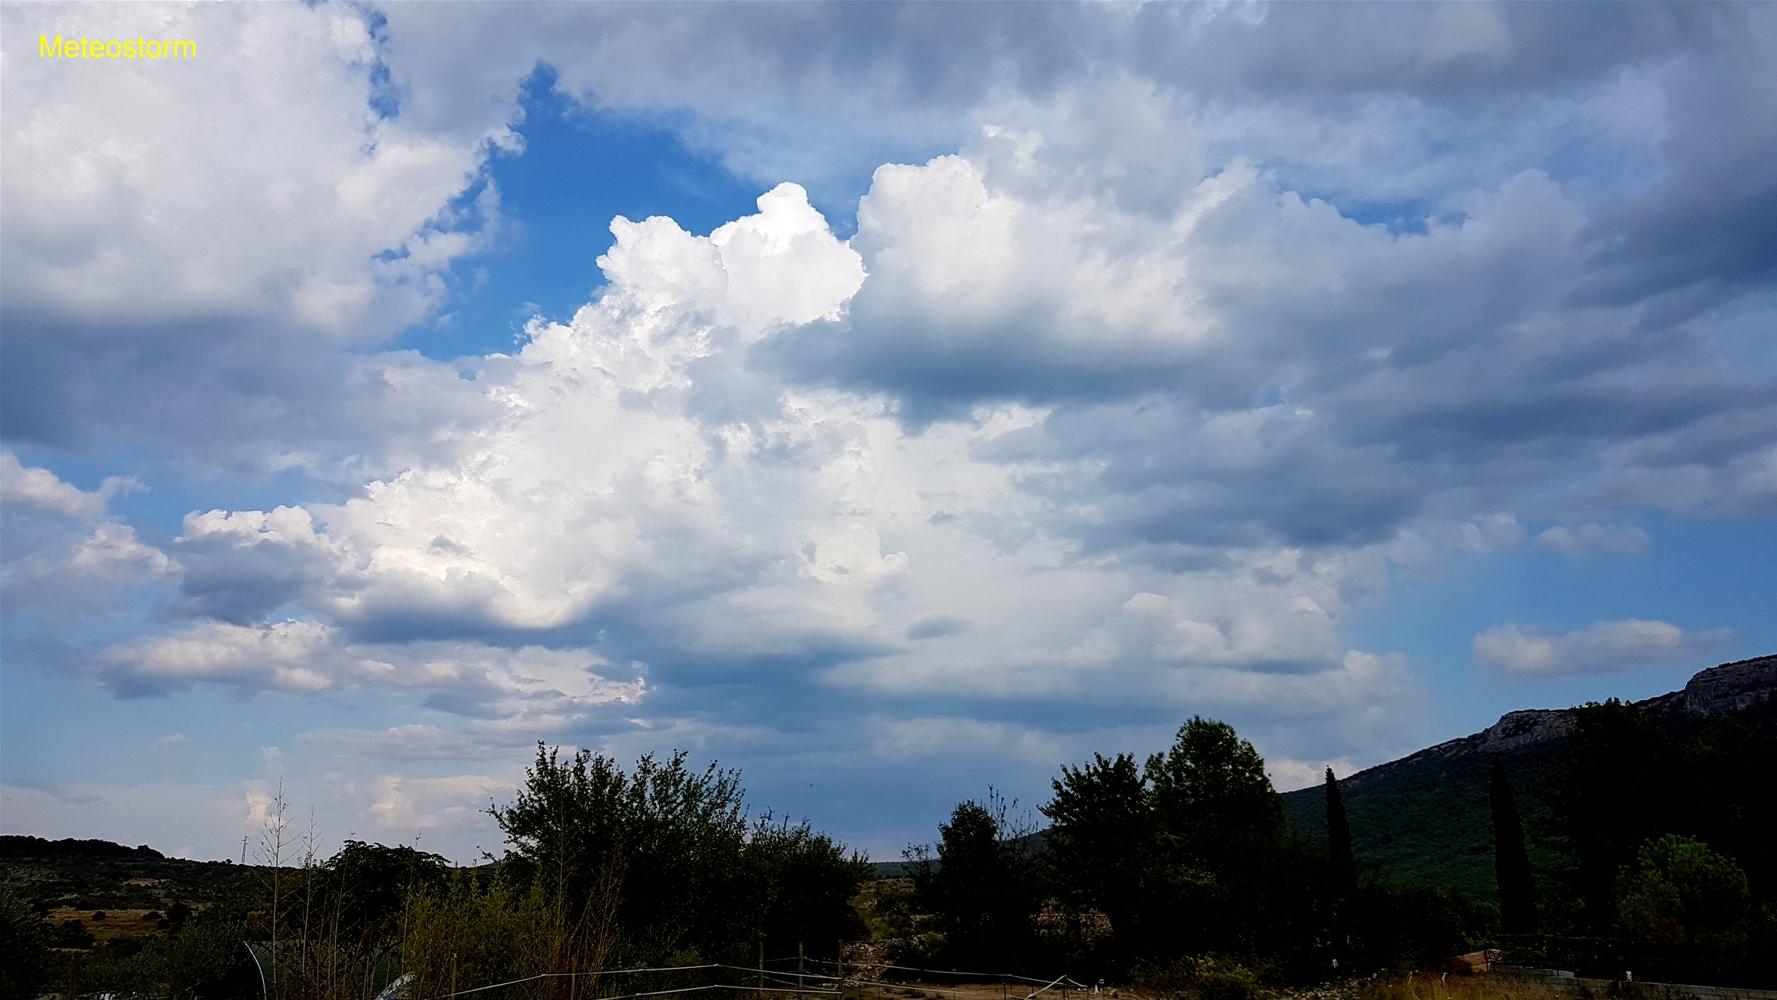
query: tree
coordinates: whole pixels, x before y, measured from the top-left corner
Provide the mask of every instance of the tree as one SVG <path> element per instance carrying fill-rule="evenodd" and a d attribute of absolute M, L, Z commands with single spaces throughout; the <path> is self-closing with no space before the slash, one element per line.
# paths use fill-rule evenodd
<path fill-rule="evenodd" d="M 742 857 L 747 828 L 738 771 L 721 770 L 713 762 L 699 773 L 688 768 L 682 751 L 663 762 L 644 754 L 630 774 L 610 758 L 583 749 L 564 762 L 556 750 L 541 745 L 513 804 L 489 809 L 510 844 L 517 869 L 546 884 L 571 906 L 612 896 L 612 886 L 621 886 L 617 921 L 630 958 L 657 959 L 687 948 L 703 953 L 729 946 L 735 958 L 744 951 L 744 908 L 734 905 L 742 892 Z"/>
<path fill-rule="evenodd" d="M 1325 800 L 1328 840 L 1328 853 L 1333 889 L 1340 897 L 1349 898 L 1356 890 L 1356 870 L 1350 831 L 1339 785 L 1332 770 L 1329 766 L 1325 772 Z"/>
<path fill-rule="evenodd" d="M 1265 771 L 1263 757 L 1228 724 L 1198 717 L 1185 722 L 1168 752 L 1150 756 L 1144 772 L 1152 792 L 1157 827 L 1156 846 L 1146 901 L 1149 912 L 1145 929 L 1152 958 L 1210 950 L 1251 951 L 1265 932 L 1265 911 L 1277 897 L 1273 876 L 1285 845 L 1286 824 L 1281 802 Z"/>
<path fill-rule="evenodd" d="M 1550 764 L 1541 784 L 1559 828 L 1571 846 L 1576 862 L 1573 890 L 1582 906 L 1581 921 L 1595 933 L 1607 932 L 1613 919 L 1616 876 L 1623 866 L 1634 862 L 1639 843 L 1666 832 L 1686 832 L 1695 818 L 1685 806 L 1687 785 L 1682 754 L 1673 733 L 1642 709 L 1613 699 L 1603 703 L 1592 703 L 1574 710 L 1574 724 L 1565 753 Z"/>
<path fill-rule="evenodd" d="M 1032 918 L 1040 899 L 1031 828 L 1014 811 L 1017 806 L 990 788 L 986 803 L 969 800 L 957 804 L 948 821 L 941 824 L 935 859 L 922 848 L 910 848 L 905 855 L 917 864 L 914 871 L 915 886 L 923 902 L 935 914 L 944 937 L 943 956 L 949 961 L 1017 967 L 1031 938 Z"/>
<path fill-rule="evenodd" d="M 1261 756 L 1227 724 L 1195 716 L 1180 728 L 1173 746 L 1165 753 L 1150 756 L 1145 770 L 1163 837 L 1170 838 L 1183 860 L 1222 875 L 1239 878 L 1280 844 L 1285 826 L 1282 801 L 1272 787 Z"/>
<path fill-rule="evenodd" d="M 49 956 L 49 942 L 38 917 L 31 907 L 8 888 L 0 887 L 0 954 L 7 956 L 0 963 L 0 1000 L 30 1000 L 35 997 Z"/>
<path fill-rule="evenodd" d="M 746 882 L 755 895 L 751 903 L 758 933 L 766 941 L 788 946 L 791 942 L 803 942 L 817 954 L 830 954 L 840 942 L 857 938 L 864 930 L 851 901 L 872 872 L 869 863 L 823 834 L 815 832 L 807 821 L 795 825 L 767 814 L 756 822 L 745 847 Z"/>
<path fill-rule="evenodd" d="M 1120 754 L 1111 760 L 1095 753 L 1093 760 L 1077 768 L 1063 765 L 1061 778 L 1052 780 L 1053 799 L 1040 810 L 1051 822 L 1045 846 L 1045 860 L 1052 877 L 1075 905 L 1100 908 L 1110 921 L 1114 935 L 1125 955 L 1141 938 L 1142 893 L 1155 836 L 1155 814 L 1146 783 L 1132 754 Z"/>
<path fill-rule="evenodd" d="M 1518 809 L 1501 758 L 1496 755 L 1492 761 L 1489 788 L 1495 852 L 1495 865 L 1502 929 L 1508 934 L 1535 934 L 1538 925 L 1533 877 Z"/>
<path fill-rule="evenodd" d="M 320 895 L 339 931 L 350 940 L 393 944 L 393 924 L 399 916 L 404 896 L 429 883 L 442 879 L 449 872 L 449 864 L 443 857 L 406 846 L 391 847 L 348 839 L 337 853 L 321 866 Z"/>
<path fill-rule="evenodd" d="M 1738 866 L 1700 841 L 1677 835 L 1665 835 L 1640 846 L 1635 864 L 1621 869 L 1617 887 L 1617 925 L 1627 943 L 1648 953 L 1708 971 L 1726 968 L 1745 945 L 1751 907 L 1747 879 Z"/>

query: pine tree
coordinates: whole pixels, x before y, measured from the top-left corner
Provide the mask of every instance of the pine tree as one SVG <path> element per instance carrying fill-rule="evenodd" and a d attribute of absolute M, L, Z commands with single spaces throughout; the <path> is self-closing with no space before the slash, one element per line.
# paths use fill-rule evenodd
<path fill-rule="evenodd" d="M 1495 844 L 1495 861 L 1502 929 L 1509 934 L 1534 934 L 1538 927 L 1532 874 L 1519 815 L 1502 761 L 1496 756 L 1491 764 L 1490 795 Z"/>
<path fill-rule="evenodd" d="M 1341 898 L 1348 898 L 1356 891 L 1356 872 L 1350 832 L 1339 786 L 1332 770 L 1329 766 L 1325 774 L 1326 815 L 1328 836 L 1328 849 L 1334 890 Z"/>

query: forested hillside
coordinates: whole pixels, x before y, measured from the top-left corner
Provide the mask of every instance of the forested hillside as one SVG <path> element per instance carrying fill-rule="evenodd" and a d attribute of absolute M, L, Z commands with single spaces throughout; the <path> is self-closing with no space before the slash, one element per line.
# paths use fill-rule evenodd
<path fill-rule="evenodd" d="M 1551 815 L 1544 785 L 1546 768 L 1567 749 L 1576 709 L 1514 711 L 1487 729 L 1357 773 L 1340 781 L 1360 868 L 1394 881 L 1451 889 L 1480 899 L 1494 898 L 1493 848 L 1487 788 L 1490 761 L 1499 755 L 1517 790 L 1533 865 L 1545 881 L 1564 867 L 1562 832 Z M 1733 720 L 1759 733 L 1777 732 L 1777 711 L 1771 698 L 1777 689 L 1777 657 L 1769 656 L 1715 666 L 1699 673 L 1681 690 L 1634 704 L 1681 735 L 1696 735 L 1717 722 Z M 1313 787 L 1285 793 L 1284 800 L 1294 828 L 1317 838 L 1326 834 L 1323 789 Z"/>

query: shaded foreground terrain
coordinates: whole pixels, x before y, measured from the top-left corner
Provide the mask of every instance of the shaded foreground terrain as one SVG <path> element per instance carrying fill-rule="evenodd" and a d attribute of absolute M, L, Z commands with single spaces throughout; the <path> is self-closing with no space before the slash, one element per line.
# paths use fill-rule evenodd
<path fill-rule="evenodd" d="M 169 860 L 147 846 L 0 836 L 6 962 L 0 1000 L 47 991 L 129 997 L 367 998 L 401 977 L 415 1000 L 499 982 L 502 996 L 567 1000 L 673 990 L 839 988 L 867 997 L 1023 996 L 1048 982 L 1053 997 L 1103 979 L 1132 996 L 1234 1000 L 1283 989 L 1327 999 L 1453 1000 L 1390 974 L 1447 967 L 1449 955 L 1493 948 L 1506 960 L 1616 977 L 1631 962 L 1642 980 L 1777 984 L 1765 957 L 1777 949 L 1773 802 L 1765 769 L 1777 756 L 1777 656 L 1705 669 L 1679 691 L 1645 701 L 1508 713 L 1497 725 L 1317 788 L 1276 795 L 1257 752 L 1225 724 L 1195 717 L 1144 763 L 1127 754 L 1062 767 L 1040 831 L 1029 812 L 995 794 L 958 804 L 931 845 L 914 845 L 894 867 L 872 866 L 808 825 L 748 816 L 738 773 L 645 756 L 631 768 L 583 750 L 569 758 L 542 746 L 514 800 L 491 811 L 509 848 L 497 862 L 465 870 L 413 849 L 352 842 L 325 860 L 293 841 L 281 799 L 253 855 L 261 864 Z M 931 968 L 1017 974 L 1013 979 L 933 975 Z M 674 969 L 594 978 L 595 969 Z"/>

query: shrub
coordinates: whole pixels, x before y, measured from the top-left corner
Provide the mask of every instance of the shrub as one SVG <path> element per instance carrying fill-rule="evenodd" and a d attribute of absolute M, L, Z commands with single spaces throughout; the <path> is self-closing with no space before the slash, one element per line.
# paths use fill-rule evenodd
<path fill-rule="evenodd" d="M 1625 943 L 1652 954 L 1669 956 L 1680 963 L 1720 968 L 1728 964 L 1746 945 L 1751 907 L 1747 878 L 1736 864 L 1698 840 L 1669 834 L 1642 844 L 1638 851 L 1636 865 L 1622 868 L 1618 881 L 1617 921 Z"/>
<path fill-rule="evenodd" d="M 95 938 L 83 924 L 75 920 L 65 920 L 51 926 L 49 935 L 52 945 L 59 948 L 91 948 L 95 943 Z"/>
<path fill-rule="evenodd" d="M 496 876 L 485 883 L 473 873 L 459 873 L 445 883 L 422 886 L 409 893 L 402 923 L 401 961 L 412 978 L 409 991 L 412 996 L 438 996 L 467 985 L 510 981 L 543 973 L 588 972 L 602 970 L 611 947 L 614 891 L 600 892 L 576 914 L 563 894 L 551 892 L 538 882 L 523 890 Z M 576 984 L 562 976 L 523 983 L 507 995 L 543 999 L 591 994 L 592 983 Z"/>
<path fill-rule="evenodd" d="M 1150 967 L 1137 973 L 1137 986 L 1166 1000 L 1257 1000 L 1267 995 L 1257 972 L 1235 960 L 1219 955 L 1205 955 L 1181 959 L 1164 966 Z"/>
<path fill-rule="evenodd" d="M 0 886 L 0 954 L 7 956 L 0 964 L 0 1000 L 26 1000 L 35 996 L 47 962 L 49 944 L 40 921 L 30 906 L 6 889 Z"/>

